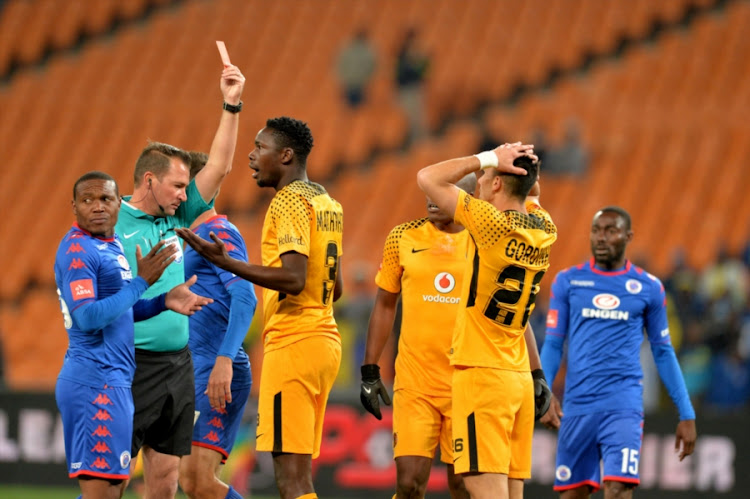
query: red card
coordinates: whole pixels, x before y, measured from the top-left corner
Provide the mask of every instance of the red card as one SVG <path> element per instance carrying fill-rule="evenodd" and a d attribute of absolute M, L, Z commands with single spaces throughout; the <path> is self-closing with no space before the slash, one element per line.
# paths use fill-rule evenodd
<path fill-rule="evenodd" d="M 224 42 L 222 41 L 216 41 L 217 47 L 219 51 L 224 66 L 228 66 L 231 65 L 230 59 Z"/>

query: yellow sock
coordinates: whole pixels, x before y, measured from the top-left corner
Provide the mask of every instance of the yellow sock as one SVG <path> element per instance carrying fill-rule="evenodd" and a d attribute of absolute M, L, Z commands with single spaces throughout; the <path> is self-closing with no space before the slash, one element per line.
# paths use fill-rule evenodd
<path fill-rule="evenodd" d="M 316 493 L 310 493 L 298 497 L 295 499 L 318 499 L 318 497 Z"/>

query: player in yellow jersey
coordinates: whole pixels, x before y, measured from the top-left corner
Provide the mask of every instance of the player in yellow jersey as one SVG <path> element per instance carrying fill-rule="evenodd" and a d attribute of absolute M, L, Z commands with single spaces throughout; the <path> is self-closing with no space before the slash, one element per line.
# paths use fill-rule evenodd
<path fill-rule="evenodd" d="M 395 226 L 386 239 L 381 266 L 376 276 L 377 294 L 368 329 L 360 397 L 364 407 L 381 420 L 378 395 L 383 396 L 385 402 L 390 403 L 387 392 L 378 390 L 379 372 L 378 362 L 393 326 L 398 298 L 402 299 L 402 322 L 395 370 L 393 428 L 393 445 L 397 471 L 397 499 L 424 497 L 436 448 L 440 444 L 441 460 L 447 464 L 448 484 L 452 498 L 469 498 L 462 480 L 453 470 L 451 424 L 451 387 L 452 369 L 448 356 L 456 314 L 461 300 L 460 293 L 469 241 L 468 233 L 452 220 L 452 213 L 439 209 L 428 197 L 427 202 L 428 217 Z M 477 178 L 471 173 L 456 184 L 468 193 L 474 193 Z"/>
<path fill-rule="evenodd" d="M 471 237 L 468 265 L 462 296 L 466 301 L 458 315 L 451 351 L 451 363 L 454 367 L 452 396 L 454 464 L 455 472 L 464 474 L 464 482 L 472 498 L 523 498 L 523 479 L 530 477 L 532 436 L 535 414 L 539 417 L 549 403 L 549 391 L 540 368 L 532 375 L 524 333 L 543 276 L 549 265 L 549 250 L 556 237 L 556 228 L 549 216 L 538 204 L 536 197 L 527 200 L 529 193 L 538 194 L 538 159 L 533 153 L 533 146 L 516 143 L 472 156 L 457 158 L 426 167 L 418 172 L 418 182 L 423 191 L 440 207 L 454 212 L 454 220 L 464 226 Z M 454 184 L 470 172 L 477 172 L 478 184 L 475 199 Z"/>
<path fill-rule="evenodd" d="M 312 482 L 311 459 L 319 455 L 324 413 L 328 396 L 339 369 L 341 354 L 341 342 L 332 311 L 332 303 L 340 297 L 343 289 L 339 264 L 342 251 L 343 212 L 340 204 L 329 196 L 323 187 L 307 180 L 306 160 L 313 144 L 312 134 L 304 122 L 286 117 L 269 119 L 256 136 L 254 149 L 249 156 L 253 176 L 260 187 L 272 187 L 277 191 L 267 212 L 262 232 L 262 266 L 230 258 L 222 241 L 212 233 L 213 244 L 186 230 L 178 232 L 196 251 L 216 265 L 263 287 L 264 325 L 264 360 L 261 374 L 256 442 L 257 451 L 272 451 L 277 485 L 282 499 L 316 498 Z"/>

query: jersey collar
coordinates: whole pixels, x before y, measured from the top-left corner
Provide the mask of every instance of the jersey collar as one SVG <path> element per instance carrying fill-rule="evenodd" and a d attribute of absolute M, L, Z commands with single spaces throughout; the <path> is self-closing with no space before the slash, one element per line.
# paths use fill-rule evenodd
<path fill-rule="evenodd" d="M 73 228 L 93 238 L 98 239 L 102 241 L 109 242 L 114 242 L 115 240 L 114 234 L 113 236 L 108 238 L 91 234 L 90 232 L 86 230 L 81 228 L 77 223 L 73 223 Z"/>
<path fill-rule="evenodd" d="M 632 265 L 630 261 L 626 259 L 626 262 L 624 266 L 618 269 L 615 269 L 610 271 L 601 269 L 595 266 L 595 261 L 593 257 L 592 257 L 589 262 L 590 267 L 593 272 L 600 275 L 611 276 L 615 276 L 622 275 L 630 271 Z"/>

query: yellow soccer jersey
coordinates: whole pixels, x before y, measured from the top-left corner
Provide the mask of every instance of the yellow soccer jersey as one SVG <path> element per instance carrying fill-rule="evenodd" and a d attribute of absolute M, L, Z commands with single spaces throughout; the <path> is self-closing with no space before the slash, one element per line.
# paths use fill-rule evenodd
<path fill-rule="evenodd" d="M 393 293 L 401 293 L 402 305 L 402 323 L 395 369 L 394 389 L 409 388 L 428 395 L 450 397 L 451 391 L 452 368 L 449 363 L 449 353 L 455 320 L 462 302 L 461 291 L 470 236 L 466 230 L 452 234 L 439 231 L 428 219 L 424 218 L 397 226 L 390 232 L 385 244 L 381 266 L 376 276 L 376 283 L 380 288 Z"/>
<path fill-rule="evenodd" d="M 299 295 L 294 296 L 263 288 L 264 324 L 264 351 L 276 349 L 313 335 L 324 335 L 340 340 L 332 309 L 334 288 L 337 276 L 339 259 L 342 253 L 343 210 L 340 204 L 329 196 L 323 187 L 316 183 L 301 181 L 294 181 L 276 193 L 266 214 L 262 235 L 262 262 L 263 266 L 282 267 L 280 255 L 292 251 L 308 256 L 305 287 Z"/>
<path fill-rule="evenodd" d="M 451 350 L 451 365 L 498 368 L 519 371 L 529 371 L 528 354 L 523 335 L 539 289 L 539 284 L 549 266 L 549 251 L 557 236 L 557 230 L 548 213 L 535 203 L 527 203 L 528 214 L 512 211 L 499 211 L 490 203 L 472 197 L 460 190 L 454 220 L 464 225 L 471 236 L 470 252 L 462 296 L 467 300 L 458 317 Z"/>

